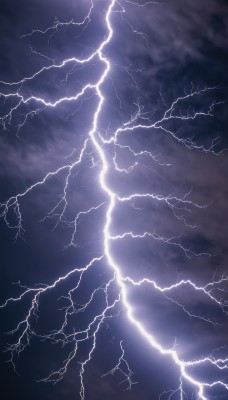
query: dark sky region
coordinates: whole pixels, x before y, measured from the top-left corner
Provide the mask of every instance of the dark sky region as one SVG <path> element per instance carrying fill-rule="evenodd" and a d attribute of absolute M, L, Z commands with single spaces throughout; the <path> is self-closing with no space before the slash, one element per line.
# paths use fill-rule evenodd
<path fill-rule="evenodd" d="M 173 101 L 194 92 L 199 93 L 177 103 L 169 120 L 164 122 L 161 129 L 140 129 L 120 135 L 117 143 L 123 147 L 103 146 L 111 163 L 107 179 L 111 189 L 123 197 L 136 192 L 183 197 L 205 207 L 198 208 L 188 203 L 186 209 L 175 209 L 176 217 L 171 209 L 161 202 L 148 199 L 139 199 L 118 205 L 113 215 L 111 230 L 114 236 L 129 231 L 140 234 L 146 231 L 177 243 L 195 253 L 209 253 L 197 257 L 177 246 L 147 237 L 143 239 L 124 238 L 111 244 L 112 255 L 121 268 L 122 274 L 136 280 L 145 277 L 164 287 L 189 278 L 199 286 L 227 277 L 228 197 L 227 76 L 228 8 L 226 0 L 169 0 L 149 3 L 121 0 L 115 6 L 111 18 L 114 34 L 104 53 L 111 63 L 111 70 L 102 88 L 105 100 L 98 122 L 98 133 L 108 139 L 116 129 L 132 119 L 131 124 L 150 124 L 160 120 Z M 8 86 L 1 82 L 18 82 L 42 69 L 72 57 L 87 58 L 107 35 L 104 19 L 109 0 L 95 0 L 90 22 L 81 26 L 73 24 L 48 30 L 55 22 L 82 21 L 90 7 L 90 1 L 70 0 L 0 0 L 0 119 L 0 194 L 1 212 L 7 211 L 7 222 L 12 226 L 18 222 L 15 208 L 5 209 L 4 204 L 10 197 L 23 192 L 50 172 L 76 161 L 90 128 L 98 100 L 93 89 L 78 101 L 64 102 L 55 108 L 45 108 L 33 101 L 17 107 L 9 118 L 4 118 L 18 103 L 17 98 L 3 96 L 17 92 L 27 98 L 33 95 L 53 102 L 60 98 L 75 95 L 85 84 L 98 81 L 103 66 L 97 57 L 82 67 L 73 63 L 46 71 L 21 85 Z M 83 267 L 94 257 L 99 257 L 103 251 L 103 229 L 108 200 L 99 186 L 100 158 L 90 143 L 80 165 L 72 169 L 67 190 L 67 204 L 62 221 L 57 222 L 65 204 L 61 202 L 67 175 L 66 169 L 19 199 L 24 231 L 15 242 L 17 229 L 10 229 L 2 217 L 0 224 L 1 277 L 0 282 L 0 304 L 10 297 L 17 297 L 25 290 L 15 283 L 34 288 L 36 284 L 50 284 L 76 267 Z M 77 355 L 70 363 L 63 378 L 55 384 L 40 381 L 63 366 L 64 361 L 74 349 L 73 332 L 86 329 L 97 313 L 101 313 L 105 306 L 105 285 L 112 277 L 112 271 L 105 258 L 83 276 L 79 289 L 72 294 L 75 310 L 87 302 L 96 288 L 100 288 L 85 311 L 69 315 L 64 337 L 60 334 L 53 336 L 53 332 L 59 330 L 64 320 L 64 307 L 70 306 L 67 292 L 78 284 L 78 275 L 74 275 L 39 297 L 39 308 L 29 317 L 31 340 L 20 355 L 14 354 L 15 373 L 10 360 L 9 346 L 17 342 L 24 325 L 14 334 L 5 334 L 26 318 L 32 299 L 30 293 L 18 303 L 10 303 L 0 311 L 1 325 L 1 400 L 80 400 L 80 367 L 91 349 L 92 339 L 80 344 Z M 179 371 L 170 358 L 161 355 L 149 345 L 127 318 L 121 301 L 102 323 L 92 360 L 84 368 L 85 399 L 90 400 L 151 400 L 166 399 L 180 399 Z M 223 310 L 206 296 L 186 285 L 172 292 L 168 298 L 147 284 L 139 289 L 128 285 L 128 295 L 136 316 L 150 333 L 166 348 L 174 346 L 182 360 L 193 360 L 207 356 L 226 358 L 228 354 L 226 305 L 228 285 L 225 279 L 209 293 L 223 303 Z M 192 376 L 199 380 L 210 382 L 221 379 L 228 384 L 227 372 L 207 364 L 191 370 Z M 103 376 L 116 365 L 121 354 L 121 341 L 135 384 L 130 391 L 121 371 Z M 218 386 L 206 391 L 207 399 L 228 399 L 227 391 Z M 69 247 L 77 214 L 103 203 L 100 207 L 89 214 L 80 216 L 74 245 Z M 184 381 L 183 399 L 197 399 L 196 390 Z M 109 289 L 108 301 L 112 303 L 120 291 L 113 282 Z M 114 170 L 113 159 L 119 167 L 126 170 L 137 161 L 138 165 L 127 173 Z M 135 157 L 126 145 L 135 152 L 146 151 L 156 156 L 156 161 L 146 154 Z M 198 149 L 189 149 L 184 144 L 189 137 Z M 176 140 L 167 131 L 175 133 Z M 120 365 L 126 374 L 124 363 Z M 26 336 L 21 343 L 26 345 Z M 211 108 L 211 115 L 205 116 Z"/>

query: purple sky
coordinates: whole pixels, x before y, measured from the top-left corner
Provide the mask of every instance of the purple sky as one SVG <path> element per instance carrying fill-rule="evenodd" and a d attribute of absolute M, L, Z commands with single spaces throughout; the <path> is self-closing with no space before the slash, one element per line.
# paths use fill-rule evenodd
<path fill-rule="evenodd" d="M 142 114 L 140 121 L 159 121 L 174 100 L 191 92 L 210 88 L 191 98 L 177 103 L 174 113 L 178 117 L 163 123 L 162 127 L 173 132 L 183 141 L 190 138 L 200 150 L 189 149 L 162 129 L 139 130 L 124 133 L 119 140 L 120 146 L 130 146 L 135 152 L 150 151 L 156 156 L 156 162 L 146 155 L 137 158 L 138 165 L 130 174 L 109 169 L 108 181 L 111 188 L 120 196 L 129 196 L 132 192 L 150 193 L 181 198 L 189 192 L 188 200 L 205 207 L 199 208 L 189 205 L 189 212 L 179 210 L 176 215 L 157 201 L 141 200 L 120 204 L 114 214 L 112 231 L 116 236 L 130 230 L 134 233 L 150 231 L 176 242 L 195 253 L 211 253 L 207 255 L 187 257 L 180 247 L 149 238 L 143 239 L 126 238 L 112 243 L 112 251 L 124 274 L 136 279 L 153 278 L 161 286 L 169 285 L 181 279 L 191 279 L 200 286 L 227 275 L 228 197 L 227 175 L 228 165 L 226 124 L 227 120 L 227 60 L 228 8 L 225 1 L 208 0 L 194 1 L 169 0 L 168 4 L 161 2 L 141 7 L 130 1 L 119 2 L 112 17 L 114 35 L 105 52 L 112 66 L 109 76 L 102 89 L 106 100 L 99 118 L 98 129 L 101 136 L 108 139 L 115 130 L 135 116 L 140 105 Z M 7 228 L 3 218 L 0 222 L 2 272 L 0 298 L 1 305 L 6 298 L 18 295 L 22 289 L 11 284 L 20 281 L 22 285 L 31 287 L 38 283 L 49 283 L 76 267 L 86 265 L 92 257 L 99 256 L 103 249 L 102 234 L 106 210 L 105 205 L 81 219 L 77 228 L 76 247 L 66 247 L 71 240 L 73 229 L 72 222 L 79 212 L 107 201 L 98 183 L 98 179 L 101 163 L 93 147 L 89 146 L 80 167 L 74 168 L 69 180 L 68 203 L 63 221 L 56 226 L 57 214 L 61 207 L 44 219 L 60 200 L 66 180 L 66 170 L 31 192 L 20 201 L 25 231 L 23 239 L 14 240 L 16 231 Z M 42 67 L 61 63 L 63 59 L 73 57 L 87 57 L 107 35 L 103 17 L 107 7 L 107 1 L 96 1 L 89 25 L 83 31 L 76 26 L 61 27 L 55 31 L 24 36 L 36 29 L 43 30 L 53 25 L 54 17 L 63 22 L 83 19 L 90 5 L 90 1 L 39 1 L 21 2 L 1 0 L 0 33 L 1 40 L 0 81 L 14 82 L 33 74 Z M 19 107 L 0 129 L 0 203 L 25 190 L 47 174 L 76 159 L 91 126 L 97 98 L 91 90 L 81 101 L 61 104 L 57 109 L 45 109 L 25 120 L 25 116 L 36 109 L 35 102 Z M 86 399 L 157 400 L 163 391 L 178 388 L 178 370 L 171 361 L 150 348 L 128 321 L 121 304 L 102 328 L 97 340 L 97 349 L 85 375 Z M 136 315 L 148 330 L 156 336 L 165 347 L 175 345 L 181 357 L 193 359 L 210 353 L 227 357 L 227 321 L 225 313 L 206 298 L 185 287 L 173 293 L 171 301 L 154 290 L 144 287 L 139 289 L 129 288 L 129 295 Z M 14 338 L 5 334 L 25 318 L 29 303 L 29 297 L 16 306 L 12 305 L 1 311 L 1 360 L 4 400 L 24 399 L 65 400 L 79 400 L 79 368 L 89 349 L 89 343 L 85 343 L 60 382 L 54 385 L 36 382 L 60 367 L 71 346 L 62 347 L 33 338 L 30 345 L 16 361 L 17 376 L 10 364 L 4 362 L 10 358 L 4 350 L 8 343 L 14 343 Z M 83 69 L 71 65 L 53 72 L 47 71 L 21 86 L 9 87 L 0 83 L 0 93 L 20 92 L 23 96 L 44 97 L 50 101 L 74 94 L 85 84 L 96 81 L 101 70 L 101 62 L 96 58 Z M 40 302 L 39 323 L 33 322 L 39 334 L 59 328 L 62 320 L 58 299 L 70 290 L 71 280 Z M 85 279 L 74 302 L 81 305 L 94 290 L 110 278 L 107 263 L 103 262 Z M 128 392 L 119 371 L 115 375 L 101 376 L 116 365 L 120 352 L 120 340 L 124 343 L 126 358 L 133 373 L 133 380 L 138 383 Z M 71 320 L 68 329 L 84 329 L 90 318 L 103 306 L 100 296 L 87 311 Z M 120 168 L 128 169 L 135 159 L 128 150 L 106 146 L 106 152 L 111 161 L 116 149 L 116 161 Z M 227 378 L 211 368 L 198 369 L 193 373 L 202 380 Z M 181 120 L 179 116 L 188 116 L 198 112 L 205 113 L 215 101 L 213 116 L 201 115 L 195 119 Z M 15 105 L 14 99 L 6 101 L 2 95 L 0 119 Z M 208 393 L 208 399 L 226 399 L 226 392 L 215 389 Z M 227 281 L 214 295 L 227 298 Z M 186 385 L 186 398 L 198 398 L 192 388 Z M 217 140 L 213 152 L 201 151 L 202 147 L 209 149 L 213 140 Z M 11 209 L 7 216 L 11 224 L 16 221 Z M 115 286 L 109 297 L 117 295 Z M 171 399 L 179 399 L 177 392 Z"/>

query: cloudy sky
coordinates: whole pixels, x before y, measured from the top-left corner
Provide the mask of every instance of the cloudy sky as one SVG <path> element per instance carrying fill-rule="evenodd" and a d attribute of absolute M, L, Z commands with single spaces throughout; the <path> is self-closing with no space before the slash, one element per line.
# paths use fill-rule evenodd
<path fill-rule="evenodd" d="M 114 7 L 111 17 L 113 37 L 103 51 L 112 67 L 101 89 L 105 99 L 98 121 L 97 132 L 103 139 L 109 140 L 117 129 L 129 125 L 154 125 L 149 129 L 137 129 L 120 133 L 116 145 L 102 146 L 110 164 L 107 179 L 110 189 L 120 197 L 127 197 L 135 193 L 144 193 L 187 200 L 188 204 L 171 200 L 174 210 L 162 201 L 139 199 L 119 203 L 112 215 L 111 234 L 115 236 L 131 231 L 136 235 L 148 232 L 155 236 L 136 239 L 125 237 L 110 244 L 111 252 L 123 275 L 135 280 L 146 278 L 153 280 L 163 288 L 184 279 L 190 279 L 201 287 L 227 276 L 228 197 L 227 174 L 228 167 L 227 106 L 227 68 L 228 8 L 225 0 L 172 0 L 150 3 L 119 0 Z M 98 100 L 95 90 L 89 90 L 77 101 L 63 102 L 57 107 L 43 107 L 42 103 L 33 100 L 19 105 L 19 95 L 25 99 L 34 96 L 52 103 L 61 98 L 74 96 L 87 84 L 96 84 L 104 68 L 98 56 L 82 66 L 70 61 L 61 68 L 49 68 L 73 57 L 84 59 L 96 50 L 107 35 L 105 16 L 109 2 L 105 0 L 95 0 L 89 20 L 85 18 L 91 5 L 90 1 L 27 0 L 0 0 L 0 108 L 0 199 L 2 218 L 0 222 L 1 280 L 0 303 L 11 297 L 17 297 L 28 287 L 49 284 L 76 268 L 84 267 L 94 258 L 103 255 L 103 231 L 108 200 L 99 184 L 99 174 L 103 164 L 91 142 L 87 146 L 81 163 L 72 168 L 70 175 L 68 166 L 75 163 L 91 128 Z M 53 335 L 63 325 L 65 309 L 69 306 L 68 292 L 77 286 L 79 277 L 75 274 L 39 299 L 39 306 L 29 318 L 31 340 L 19 357 L 13 352 L 16 373 L 9 361 L 9 345 L 17 343 L 24 325 L 13 335 L 5 335 L 26 318 L 32 299 L 31 294 L 1 310 L 1 392 L 6 400 L 22 399 L 67 400 L 80 400 L 80 366 L 88 356 L 94 336 L 81 344 L 60 382 L 55 384 L 38 382 L 61 368 L 76 344 L 70 339 L 63 345 L 63 334 Z M 179 371 L 170 358 L 162 356 L 146 342 L 128 319 L 120 301 L 102 322 L 96 338 L 97 344 L 91 361 L 86 366 L 84 378 L 86 399 L 155 400 L 165 391 L 161 399 L 167 399 L 179 386 Z M 228 349 L 226 307 L 228 285 L 225 280 L 211 292 L 224 306 L 223 310 L 206 296 L 194 291 L 189 285 L 182 286 L 168 298 L 148 285 L 138 288 L 127 285 L 128 295 L 136 317 L 164 348 L 174 347 L 182 359 L 191 360 L 208 355 L 226 358 Z M 74 312 L 68 318 L 64 337 L 86 329 L 95 316 L 101 313 L 105 306 L 105 286 L 112 278 L 112 272 L 105 257 L 85 274 L 73 299 L 76 309 L 86 303 L 97 288 L 91 303 L 84 312 Z M 121 342 L 124 349 L 126 360 L 133 374 L 132 379 L 135 383 L 130 391 L 121 371 L 106 375 L 118 362 L 121 352 Z M 207 382 L 228 378 L 211 367 L 192 370 L 192 377 Z M 59 173 L 52 176 L 19 199 L 20 210 L 6 201 L 44 179 L 47 174 L 59 169 Z M 227 393 L 218 387 L 206 393 L 209 399 L 227 399 Z M 112 281 L 107 299 L 111 304 L 119 294 L 119 287 Z M 185 382 L 185 398 L 197 398 L 196 390 Z M 80 215 L 74 236 L 74 222 L 78 214 L 92 208 L 92 213 Z M 17 237 L 18 229 L 9 229 L 22 222 L 21 237 Z M 43 68 L 43 72 L 21 84 L 23 77 L 31 77 Z M 127 364 L 122 361 L 123 372 L 127 374 Z M 181 393 L 177 391 L 171 399 L 179 399 Z M 26 334 L 22 339 L 22 345 L 26 344 Z M 67 202 L 63 201 L 64 190 Z M 173 105 L 172 112 L 166 113 Z"/>

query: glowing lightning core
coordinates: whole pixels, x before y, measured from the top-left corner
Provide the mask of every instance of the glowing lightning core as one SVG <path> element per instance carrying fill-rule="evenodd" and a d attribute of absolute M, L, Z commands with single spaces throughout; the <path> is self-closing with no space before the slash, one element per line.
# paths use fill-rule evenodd
<path fill-rule="evenodd" d="M 219 370 L 228 368 L 228 358 L 223 359 L 210 356 L 194 360 L 182 360 L 175 348 L 164 348 L 153 334 L 147 330 L 141 321 L 135 317 L 134 309 L 128 295 L 128 285 L 135 287 L 146 285 L 150 285 L 169 300 L 174 302 L 192 317 L 205 318 L 190 314 L 182 304 L 172 299 L 171 293 L 179 288 L 188 286 L 201 293 L 224 311 L 227 303 L 214 295 L 214 289 L 219 287 L 228 278 L 224 277 L 203 286 L 198 286 L 190 280 L 181 280 L 167 287 L 162 287 L 153 280 L 146 278 L 137 281 L 125 275 L 120 265 L 116 263 L 111 251 L 111 242 L 123 239 L 128 236 L 134 239 L 142 239 L 147 236 L 173 246 L 178 246 L 189 258 L 193 253 L 191 249 L 186 248 L 174 237 L 163 237 L 154 232 L 135 233 L 131 231 L 116 235 L 112 234 L 112 223 L 114 212 L 120 203 L 128 203 L 140 198 L 163 203 L 173 211 L 174 216 L 188 224 L 179 212 L 194 207 L 203 208 L 204 206 L 192 203 L 188 198 L 188 193 L 179 198 L 173 195 L 164 196 L 154 193 L 134 193 L 124 197 L 115 192 L 108 181 L 108 173 L 113 168 L 117 171 L 128 174 L 138 166 L 141 157 L 149 157 L 156 161 L 156 156 L 149 151 L 136 152 L 129 146 L 124 146 L 119 143 L 119 137 L 124 133 L 135 131 L 139 129 L 154 129 L 161 130 L 188 148 L 208 152 L 214 152 L 214 143 L 208 148 L 200 147 L 190 139 L 179 138 L 177 134 L 166 127 L 165 123 L 173 119 L 178 120 L 195 119 L 198 115 L 205 116 L 212 115 L 214 107 L 217 103 L 212 103 L 206 111 L 201 111 L 180 115 L 176 114 L 176 108 L 179 103 L 210 89 L 193 90 L 188 94 L 175 100 L 158 121 L 152 123 L 143 113 L 142 108 L 137 104 L 138 110 L 135 115 L 116 130 L 109 138 L 103 137 L 99 130 L 99 121 L 105 100 L 102 88 L 108 77 L 111 67 L 110 61 L 105 54 L 105 49 L 111 41 L 113 34 L 113 28 L 111 22 L 111 17 L 117 6 L 122 16 L 125 11 L 123 5 L 118 0 L 110 0 L 105 15 L 106 36 L 97 49 L 84 59 L 76 58 L 65 59 L 59 64 L 54 63 L 17 82 L 0 82 L 3 86 L 10 89 L 16 87 L 15 91 L 8 93 L 0 93 L 1 97 L 6 101 L 15 99 L 16 105 L 0 118 L 4 129 L 11 123 L 14 115 L 22 105 L 34 104 L 38 106 L 27 113 L 23 122 L 19 125 L 18 130 L 26 123 L 29 116 L 42 111 L 46 108 L 56 108 L 62 103 L 77 101 L 88 92 L 94 91 L 99 101 L 93 116 L 92 127 L 85 140 L 76 161 L 69 163 L 49 173 L 41 180 L 28 187 L 25 191 L 10 198 L 0 205 L 1 216 L 5 221 L 8 227 L 15 228 L 18 236 L 23 236 L 23 222 L 20 206 L 20 201 L 35 188 L 42 185 L 62 171 L 67 171 L 62 198 L 46 217 L 58 216 L 57 223 L 64 220 L 64 215 L 68 204 L 67 197 L 69 182 L 73 169 L 81 162 L 89 145 L 92 145 L 98 155 L 100 163 L 99 180 L 98 184 L 106 198 L 105 202 L 96 205 L 87 210 L 80 211 L 73 222 L 73 231 L 69 245 L 75 245 L 75 238 L 78 224 L 83 215 L 94 212 L 100 208 L 106 209 L 103 231 L 103 255 L 95 257 L 85 266 L 81 268 L 75 268 L 49 285 L 39 285 L 32 288 L 22 286 L 23 290 L 21 296 L 8 298 L 0 308 L 6 307 L 10 302 L 18 302 L 31 294 L 33 298 L 27 315 L 11 333 L 19 333 L 18 341 L 9 347 L 11 354 L 11 360 L 14 364 L 14 354 L 20 353 L 29 343 L 33 335 L 49 340 L 55 343 L 73 343 L 73 349 L 68 355 L 61 368 L 51 373 L 44 381 L 51 381 L 55 382 L 61 379 L 66 372 L 69 364 L 76 356 L 80 342 L 91 340 L 90 349 L 86 359 L 81 363 L 80 374 L 81 387 L 80 392 L 81 400 L 85 399 L 84 372 L 87 364 L 91 359 L 96 346 L 97 334 L 106 318 L 111 318 L 112 312 L 118 303 L 122 303 L 129 320 L 145 341 L 153 348 L 163 355 L 170 357 L 179 369 L 180 375 L 180 384 L 178 389 L 172 392 L 169 398 L 175 393 L 179 393 L 179 399 L 184 400 L 184 381 L 188 382 L 196 392 L 197 400 L 208 400 L 206 390 L 218 386 L 224 387 L 228 391 L 228 385 L 222 380 L 217 380 L 210 382 L 200 380 L 191 373 L 192 368 L 197 365 L 211 364 Z M 73 64 L 85 65 L 96 58 L 102 63 L 103 69 L 96 83 L 87 83 L 82 89 L 72 96 L 68 97 L 62 97 L 52 102 L 44 98 L 32 95 L 27 97 L 19 92 L 25 83 L 32 80 L 46 71 L 52 71 Z M 78 276 L 77 285 L 72 287 L 64 298 L 68 301 L 68 305 L 65 309 L 64 321 L 59 329 L 44 335 L 36 334 L 31 325 L 31 320 L 38 310 L 40 297 L 73 275 Z M 76 309 L 73 297 L 87 273 L 102 261 L 107 264 L 111 276 L 106 283 L 95 289 L 87 302 Z M 68 333 L 66 329 L 70 316 L 86 310 L 99 292 L 104 295 L 104 307 L 90 322 L 86 329 Z M 90 22 L 95 3 L 91 2 L 90 9 L 84 20 L 78 23 L 72 21 L 68 23 L 61 23 L 56 19 L 54 26 L 42 31 L 32 31 L 53 36 L 61 26 L 74 24 L 86 28 Z M 126 360 L 123 346 L 121 341 L 121 355 L 116 366 L 110 372 L 121 371 L 130 388 L 132 384 L 131 376 L 132 373 Z M 129 169 L 119 168 L 116 156 L 117 149 L 127 149 L 136 160 Z M 9 215 L 12 210 L 16 217 L 16 224 L 11 224 Z M 113 301 L 111 294 L 111 289 L 117 286 L 118 293 Z M 114 156 L 110 158 L 110 153 L 106 150 L 111 144 L 113 148 Z M 124 0 L 124 2 L 141 7 L 143 5 Z M 126 371 L 122 368 L 122 364 L 126 367 Z M 153 3 L 147 2 L 145 6 Z"/>

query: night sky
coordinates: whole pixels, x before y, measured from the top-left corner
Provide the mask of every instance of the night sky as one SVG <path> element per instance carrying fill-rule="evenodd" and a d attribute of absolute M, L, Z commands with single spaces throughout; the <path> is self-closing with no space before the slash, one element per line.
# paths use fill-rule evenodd
<path fill-rule="evenodd" d="M 99 118 L 97 132 L 108 141 L 119 127 L 152 124 L 163 119 L 161 127 L 122 132 L 118 137 L 117 147 L 110 144 L 103 147 L 111 164 L 107 177 L 110 189 L 121 197 L 127 197 L 134 193 L 152 193 L 157 196 L 187 199 L 188 203 L 175 202 L 175 209 L 158 200 L 136 199 L 118 204 L 112 215 L 111 233 L 114 237 L 130 231 L 137 235 L 148 231 L 155 237 L 135 238 L 128 237 L 111 241 L 110 249 L 124 276 L 136 280 L 146 278 L 155 281 L 161 288 L 189 279 L 200 287 L 224 278 L 210 293 L 222 303 L 223 308 L 189 285 L 182 286 L 165 296 L 148 284 L 138 287 L 127 285 L 128 295 L 136 317 L 164 348 L 175 348 L 181 359 L 190 360 L 211 356 L 218 358 L 228 358 L 227 334 L 228 290 L 227 272 L 228 250 L 228 187 L 227 182 L 228 160 L 227 110 L 228 80 L 228 6 L 226 0 L 172 0 L 151 2 L 119 0 L 110 17 L 114 35 L 103 51 L 112 66 L 101 90 L 105 98 Z M 79 26 L 74 23 L 84 20 L 91 5 L 89 0 L 9 0 L 0 0 L 0 215 L 0 244 L 1 260 L 0 305 L 11 297 L 18 297 L 26 289 L 53 283 L 58 278 L 77 268 L 85 267 L 92 259 L 103 255 L 103 232 L 108 200 L 99 183 L 101 161 L 92 143 L 88 144 L 80 164 L 74 166 L 70 175 L 64 166 L 75 163 L 91 128 L 98 100 L 95 90 L 90 89 L 77 101 L 64 101 L 56 107 L 46 107 L 33 100 L 18 106 L 18 98 L 7 94 L 18 93 L 25 98 L 36 96 L 52 103 L 61 98 L 73 96 L 89 83 L 96 84 L 104 67 L 97 56 L 83 66 L 70 61 L 61 68 L 47 68 L 74 57 L 84 59 L 96 50 L 107 35 L 105 17 L 110 1 L 96 0 L 89 19 Z M 80 367 L 91 349 L 92 339 L 80 343 L 77 355 L 73 358 L 61 380 L 55 384 L 39 382 L 61 368 L 74 347 L 74 342 L 69 340 L 63 346 L 63 336 L 50 337 L 52 333 L 60 328 L 64 320 L 64 311 L 69 304 L 67 293 L 78 284 L 79 274 L 74 274 L 52 289 L 39 296 L 39 306 L 30 318 L 32 338 L 19 357 L 14 354 L 15 372 L 10 359 L 9 346 L 17 342 L 21 331 L 9 334 L 27 315 L 32 299 L 31 293 L 0 310 L 0 385 L 0 395 L 2 400 L 80 400 Z M 85 399 L 158 400 L 161 393 L 168 391 L 159 399 L 169 399 L 180 400 L 179 370 L 170 357 L 163 356 L 149 345 L 129 320 L 121 300 L 104 320 L 96 337 L 96 347 L 84 373 Z M 105 308 L 105 285 L 112 279 L 113 273 L 105 257 L 83 275 L 79 288 L 72 296 L 76 309 L 87 303 L 95 289 L 95 296 L 84 312 L 71 313 L 66 327 L 65 336 L 86 329 L 95 316 Z M 228 385 L 228 374 L 208 364 L 191 369 L 192 376 L 201 381 L 211 382 L 222 379 Z M 20 236 L 17 228 L 9 228 L 18 224 L 18 214 L 16 208 L 3 206 L 7 200 L 40 181 L 49 173 L 59 169 L 59 173 L 52 176 L 19 199 L 23 229 Z M 125 358 L 133 374 L 131 391 L 121 371 L 103 376 L 117 365 L 121 352 L 121 342 L 124 349 Z M 205 392 L 208 399 L 228 399 L 228 391 L 217 386 Z M 184 381 L 184 399 L 197 399 L 196 389 Z M 119 295 L 118 284 L 111 282 L 107 301 L 113 302 Z M 43 72 L 21 84 L 11 86 L 2 82 L 18 82 L 43 68 Z M 74 237 L 74 222 L 78 213 L 92 209 L 91 213 L 80 215 Z M 172 117 L 164 121 L 164 115 L 174 102 Z M 63 201 L 64 190 L 67 202 Z"/>

